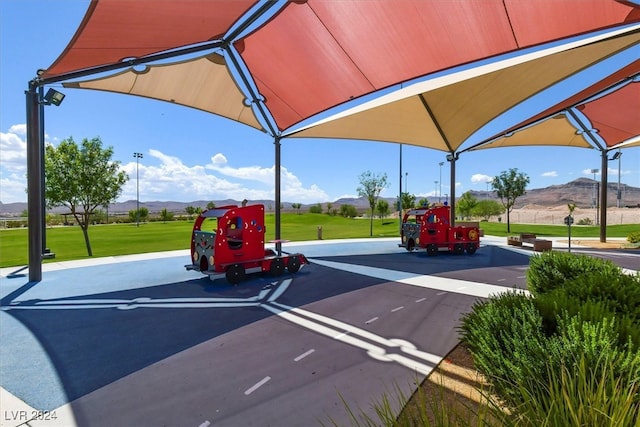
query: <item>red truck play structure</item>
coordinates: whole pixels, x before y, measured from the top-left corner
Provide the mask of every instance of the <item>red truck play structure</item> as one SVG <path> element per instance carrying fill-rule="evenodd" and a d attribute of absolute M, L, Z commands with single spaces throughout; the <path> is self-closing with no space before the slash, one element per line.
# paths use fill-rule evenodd
<path fill-rule="evenodd" d="M 409 252 L 421 248 L 426 249 L 427 255 L 433 256 L 438 254 L 440 250 L 446 250 L 456 254 L 466 253 L 470 255 L 474 254 L 479 247 L 479 227 L 462 225 L 453 227 L 450 226 L 450 205 L 435 205 L 434 206 L 409 210 L 405 214 L 402 221 L 401 236 L 401 242 L 398 246 L 405 247 Z"/>
<path fill-rule="evenodd" d="M 204 211 L 199 215 L 194 224 L 191 241 L 191 264 L 185 266 L 187 270 L 195 270 L 209 276 L 212 280 L 224 276 L 229 283 L 236 284 L 244 280 L 247 274 L 262 272 L 278 275 L 283 273 L 285 269 L 291 273 L 296 273 L 303 264 L 308 264 L 306 257 L 301 254 L 278 254 L 274 250 L 265 248 L 264 206 L 260 204 L 245 206 L 225 206 Z M 204 231 L 202 226 L 211 227 L 212 231 Z"/>

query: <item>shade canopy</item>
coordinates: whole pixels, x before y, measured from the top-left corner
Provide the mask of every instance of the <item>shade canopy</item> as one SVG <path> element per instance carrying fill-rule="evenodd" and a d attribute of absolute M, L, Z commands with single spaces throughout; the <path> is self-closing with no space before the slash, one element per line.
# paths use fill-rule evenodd
<path fill-rule="evenodd" d="M 334 138 L 338 137 L 358 139 L 380 140 L 420 146 L 450 152 L 458 151 L 468 138 L 492 120 L 513 107 L 570 76 L 616 53 L 640 42 L 640 33 L 637 27 L 616 37 L 600 36 L 581 41 L 570 48 L 566 45 L 490 63 L 485 66 L 474 67 L 409 85 L 382 97 L 335 114 L 311 124 L 290 136 L 294 137 Z M 547 141 L 564 141 L 552 135 Z M 586 146 L 575 140 L 567 144 Z M 633 115 L 633 110 L 628 110 L 627 115 Z M 556 127 L 546 126 L 547 131 Z"/>
<path fill-rule="evenodd" d="M 581 146 L 597 148 L 606 151 L 618 148 L 640 146 L 640 71 L 640 60 L 636 60 L 602 80 L 575 94 L 535 116 L 509 129 L 470 148 L 470 150 L 514 146 L 537 145 Z"/>
<path fill-rule="evenodd" d="M 187 106 L 218 115 L 240 122 L 260 130 L 264 130 L 254 113 L 244 94 L 236 84 L 228 69 L 224 57 L 214 53 L 175 63 L 159 65 L 151 65 L 141 68 L 133 68 L 105 78 L 100 78 L 79 82 L 62 83 L 66 87 L 99 90 L 141 96 Z"/>
<path fill-rule="evenodd" d="M 333 107 L 420 76 L 431 76 L 512 52 L 640 21 L 640 10 L 628 2 L 612 0 L 542 0 L 531 2 L 516 0 L 486 0 L 455 2 L 448 0 L 371 0 L 367 1 L 317 0 L 278 2 L 231 0 L 165 0 L 157 2 L 133 2 L 126 0 L 93 0 L 76 34 L 58 59 L 40 76 L 44 79 L 63 79 L 72 72 L 112 64 L 127 66 L 128 61 L 186 46 L 220 40 L 231 74 L 223 75 L 219 61 L 206 61 L 209 56 L 150 67 L 143 73 L 132 68 L 122 74 L 76 83 L 74 87 L 133 94 L 194 107 L 262 129 L 260 123 L 269 122 L 269 131 L 274 135 Z M 492 70 L 460 74 L 420 97 L 393 104 L 394 115 L 416 120 L 390 121 L 387 111 L 377 110 L 363 120 L 364 124 L 385 122 L 390 126 L 365 129 L 365 133 L 351 133 L 352 125 L 319 136 L 347 137 L 402 142 L 451 151 L 489 119 L 549 85 L 637 41 L 633 36 L 582 46 L 565 47 L 566 57 L 546 48 L 536 60 L 517 61 L 514 72 L 506 62 Z M 214 102 L 208 94 L 227 95 L 227 102 Z M 252 102 L 254 115 L 249 114 L 245 96 Z M 167 84 L 169 78 L 180 82 L 180 94 L 174 84 Z M 389 135 L 389 127 L 393 127 L 404 136 Z M 246 26 L 253 21 L 257 29 Z M 242 27 L 251 32 L 234 31 Z M 460 109 L 472 113 L 462 115 Z"/>

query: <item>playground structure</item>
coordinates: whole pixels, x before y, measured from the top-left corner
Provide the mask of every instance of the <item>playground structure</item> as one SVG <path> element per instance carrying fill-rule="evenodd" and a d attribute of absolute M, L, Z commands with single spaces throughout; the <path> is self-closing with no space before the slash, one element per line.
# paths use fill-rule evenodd
<path fill-rule="evenodd" d="M 250 273 L 269 273 L 273 275 L 280 275 L 286 270 L 290 273 L 297 273 L 303 264 L 308 264 L 306 257 L 301 254 L 279 253 L 269 248 L 265 248 L 265 241 L 264 206 L 260 204 L 245 206 L 224 206 L 203 211 L 195 220 L 191 240 L 191 264 L 186 265 L 185 269 L 198 271 L 208 276 L 212 281 L 223 276 L 230 284 L 237 284 L 244 280 Z M 213 231 L 202 230 L 204 225 L 211 226 Z"/>
<path fill-rule="evenodd" d="M 411 252 L 420 248 L 426 249 L 427 256 L 435 256 L 441 251 L 447 251 L 457 254 L 467 253 L 472 256 L 479 247 L 480 229 L 475 226 L 462 225 L 450 227 L 450 206 L 438 204 L 431 207 L 412 209 L 406 212 L 402 219 L 400 247 L 404 247 L 407 251 Z"/>

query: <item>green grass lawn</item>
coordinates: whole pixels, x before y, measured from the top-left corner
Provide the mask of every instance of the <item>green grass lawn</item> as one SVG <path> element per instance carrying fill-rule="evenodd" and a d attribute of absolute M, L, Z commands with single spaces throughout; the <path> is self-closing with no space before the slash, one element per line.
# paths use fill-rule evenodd
<path fill-rule="evenodd" d="M 100 257 L 173 250 L 189 248 L 193 221 L 172 221 L 167 223 L 157 222 L 143 223 L 138 227 L 134 224 L 95 225 L 88 228 L 94 257 Z M 322 239 L 366 238 L 370 237 L 370 219 L 347 219 L 342 217 L 307 213 L 302 214 L 284 213 L 281 219 L 281 239 L 293 241 L 317 240 L 318 227 L 322 226 Z M 55 255 L 55 260 L 45 260 L 45 262 L 70 260 L 88 258 L 81 229 L 77 226 L 47 228 L 46 237 L 47 246 Z M 14 229 L 0 230 L 0 267 L 19 266 L 28 264 L 28 236 L 27 229 Z M 567 226 L 511 224 L 511 232 L 507 233 L 505 223 L 482 222 L 481 227 L 487 235 L 505 236 L 522 232 L 536 233 L 541 236 L 567 236 Z M 376 218 L 373 222 L 373 237 L 399 237 L 398 218 L 380 220 Z M 636 225 L 615 225 L 607 227 L 607 237 L 626 237 L 631 232 L 640 228 Z M 599 226 L 572 226 L 572 237 L 599 237 Z M 265 218 L 267 235 L 267 241 L 275 238 L 274 214 L 267 214 Z"/>

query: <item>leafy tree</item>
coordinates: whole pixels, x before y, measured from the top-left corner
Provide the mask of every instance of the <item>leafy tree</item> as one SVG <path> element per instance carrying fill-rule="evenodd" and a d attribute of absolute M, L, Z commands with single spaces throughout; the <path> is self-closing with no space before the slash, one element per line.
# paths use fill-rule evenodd
<path fill-rule="evenodd" d="M 427 198 L 421 198 L 418 202 L 417 206 L 420 207 L 425 207 L 429 205 L 429 202 Z"/>
<path fill-rule="evenodd" d="M 185 207 L 185 210 L 187 214 L 189 219 L 192 219 L 197 210 L 194 206 L 188 205 L 190 206 Z"/>
<path fill-rule="evenodd" d="M 332 215 L 333 204 L 331 202 L 327 202 L 326 204 L 327 210 L 327 214 Z"/>
<path fill-rule="evenodd" d="M 309 212 L 312 213 L 322 213 L 322 208 L 321 204 L 318 203 L 318 204 L 310 206 L 309 208 Z"/>
<path fill-rule="evenodd" d="M 302 205 L 300 204 L 302 203 L 292 203 L 292 208 L 293 208 L 298 212 L 296 213 L 300 214 L 300 210 Z"/>
<path fill-rule="evenodd" d="M 478 201 L 469 191 L 462 194 L 458 201 L 456 205 L 457 210 L 460 216 L 463 218 L 470 216 Z"/>
<path fill-rule="evenodd" d="M 168 211 L 166 208 L 163 208 L 160 213 L 160 217 L 163 222 L 171 221 L 173 218 L 173 213 Z"/>
<path fill-rule="evenodd" d="M 373 221 L 374 211 L 379 195 L 388 185 L 387 177 L 386 173 L 382 174 L 374 174 L 370 171 L 366 171 L 359 176 L 360 185 L 357 190 L 359 196 L 367 198 L 371 210 L 370 221 L 370 237 L 373 233 Z"/>
<path fill-rule="evenodd" d="M 358 212 L 355 206 L 348 204 L 344 204 L 340 206 L 340 215 L 346 218 L 353 218 L 357 216 L 358 216 Z"/>
<path fill-rule="evenodd" d="M 412 209 L 415 205 L 416 196 L 407 192 L 403 192 L 401 195 L 401 199 L 402 207 L 403 210 L 408 209 Z"/>
<path fill-rule="evenodd" d="M 380 198 L 377 202 L 376 207 L 376 211 L 378 214 L 381 220 L 390 213 L 389 204 L 386 200 Z"/>
<path fill-rule="evenodd" d="M 491 200 L 483 199 L 484 200 L 479 200 L 471 212 L 472 215 L 484 218 L 485 220 L 489 220 L 490 217 L 502 214 L 504 211 L 504 207 L 501 206 L 500 203 L 495 200 Z"/>
<path fill-rule="evenodd" d="M 214 202 L 212 201 L 211 201 L 207 203 L 207 210 L 215 209 L 216 206 Z"/>
<path fill-rule="evenodd" d="M 141 207 L 138 209 L 134 209 L 129 211 L 128 214 L 131 221 L 134 222 L 138 221 L 144 222 L 147 220 L 149 212 L 147 208 L 145 207 Z"/>
<path fill-rule="evenodd" d="M 122 188 L 128 179 L 127 174 L 120 169 L 120 162 L 112 161 L 113 151 L 112 147 L 103 148 L 101 138 L 83 139 L 80 148 L 71 137 L 60 143 L 57 147 L 51 146 L 46 146 L 45 163 L 45 197 L 48 208 L 63 206 L 67 207 L 82 229 L 88 256 L 93 256 L 88 231 L 91 216 L 98 207 L 103 206 L 116 199 L 121 194 Z"/>
<path fill-rule="evenodd" d="M 507 216 L 507 232 L 510 232 L 510 213 L 513 208 L 516 199 L 526 193 L 526 186 L 529 182 L 529 177 L 525 174 L 519 173 L 517 168 L 512 168 L 507 171 L 503 171 L 499 176 L 494 177 L 491 183 L 493 188 L 500 199 L 505 209 Z"/>

